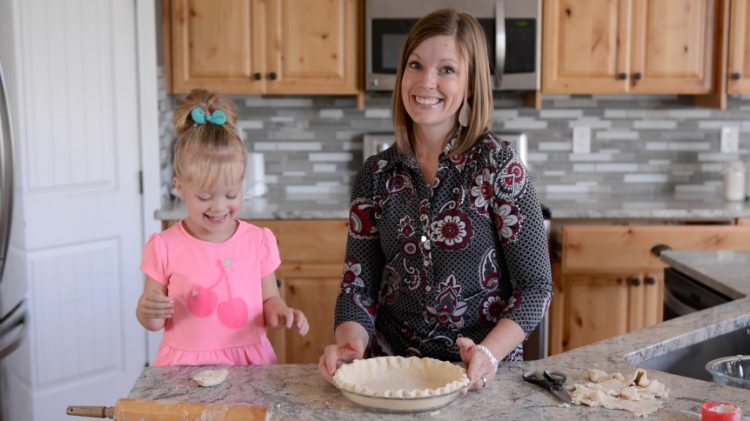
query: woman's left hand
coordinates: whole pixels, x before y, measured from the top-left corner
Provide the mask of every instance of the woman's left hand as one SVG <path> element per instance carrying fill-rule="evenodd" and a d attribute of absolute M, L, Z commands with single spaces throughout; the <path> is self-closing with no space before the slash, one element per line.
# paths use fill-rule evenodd
<path fill-rule="evenodd" d="M 495 368 L 488 357 L 480 350 L 476 346 L 472 339 L 465 337 L 461 337 L 456 340 L 456 344 L 460 347 L 460 355 L 466 368 L 468 377 L 470 382 L 468 386 L 462 390 L 461 394 L 466 394 L 468 390 L 484 388 L 494 380 L 496 372 Z"/>

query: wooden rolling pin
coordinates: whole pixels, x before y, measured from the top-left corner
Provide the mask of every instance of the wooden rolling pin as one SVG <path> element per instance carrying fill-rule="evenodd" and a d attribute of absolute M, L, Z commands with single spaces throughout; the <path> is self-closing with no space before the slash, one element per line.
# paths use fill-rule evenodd
<path fill-rule="evenodd" d="M 109 418 L 118 421 L 194 421 L 202 420 L 223 421 L 267 421 L 267 411 L 265 407 L 246 404 L 230 404 L 187 402 L 170 402 L 149 400 L 119 399 L 114 407 L 98 406 L 67 406 L 66 414 L 74 416 L 100 418 Z"/>

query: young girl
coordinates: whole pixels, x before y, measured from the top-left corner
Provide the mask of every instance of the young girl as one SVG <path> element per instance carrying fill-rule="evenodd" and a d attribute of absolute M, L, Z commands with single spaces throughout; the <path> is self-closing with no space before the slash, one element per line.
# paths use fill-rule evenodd
<path fill-rule="evenodd" d="M 137 318 L 146 329 L 157 331 L 164 328 L 164 336 L 152 365 L 235 365 L 276 363 L 275 354 L 265 334 L 265 326 L 296 328 L 301 336 L 308 332 L 308 322 L 302 312 L 288 307 L 279 295 L 274 270 L 281 264 L 276 240 L 271 231 L 236 219 L 242 205 L 242 184 L 246 160 L 246 150 L 235 128 L 236 110 L 231 100 L 204 90 L 193 90 L 177 108 L 173 122 L 178 138 L 175 151 L 173 185 L 187 207 L 187 217 L 169 229 L 151 236 L 144 250 L 141 269 L 147 276 L 144 290 L 136 309 Z"/>

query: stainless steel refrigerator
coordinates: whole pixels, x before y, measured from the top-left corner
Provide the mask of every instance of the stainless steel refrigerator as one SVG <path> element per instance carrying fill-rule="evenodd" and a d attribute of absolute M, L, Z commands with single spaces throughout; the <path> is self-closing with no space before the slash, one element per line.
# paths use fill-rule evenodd
<path fill-rule="evenodd" d="M 8 374 L 5 370 L 7 357 L 19 347 L 25 335 L 27 323 L 27 314 L 25 302 L 25 282 L 17 271 L 11 270 L 8 255 L 13 217 L 13 166 L 12 135 L 10 117 L 10 108 L 7 87 L 2 68 L 0 62 L 0 421 L 9 421 L 7 416 L 8 390 L 12 386 L 9 382 Z"/>

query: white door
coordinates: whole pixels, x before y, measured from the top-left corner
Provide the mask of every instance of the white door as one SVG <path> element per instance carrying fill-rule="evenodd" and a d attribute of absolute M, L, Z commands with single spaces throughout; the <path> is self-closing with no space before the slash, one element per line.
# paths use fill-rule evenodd
<path fill-rule="evenodd" d="M 69 420 L 65 413 L 66 405 L 113 405 L 117 399 L 126 396 L 146 362 L 145 334 L 133 312 L 144 281 L 139 269 L 142 246 L 142 199 L 139 190 L 139 124 L 135 0 L 13 0 L 16 43 L 17 81 L 16 115 L 23 208 L 24 231 L 31 325 L 27 346 L 28 370 L 14 369 L 19 390 L 24 390 L 33 407 L 33 420 Z M 27 413 L 16 419 L 32 419 Z"/>

